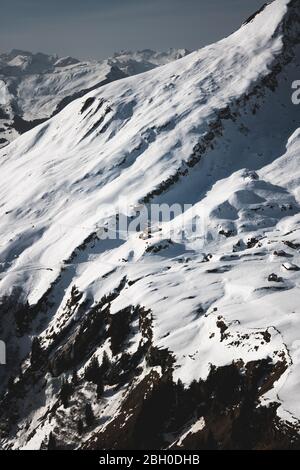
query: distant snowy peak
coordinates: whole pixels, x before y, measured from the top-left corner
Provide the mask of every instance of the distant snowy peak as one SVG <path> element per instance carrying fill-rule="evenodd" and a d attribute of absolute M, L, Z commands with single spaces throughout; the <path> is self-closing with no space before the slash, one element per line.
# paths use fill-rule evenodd
<path fill-rule="evenodd" d="M 34 53 L 15 49 L 8 53 L 0 55 L 0 148 L 13 140 L 19 135 L 33 127 L 44 119 L 48 118 L 75 99 L 94 89 L 116 80 L 129 76 L 139 74 L 182 57 L 189 51 L 172 49 L 167 52 L 160 53 L 149 50 L 134 52 L 127 51 L 116 54 L 111 58 L 102 61 L 92 60 L 81 61 L 69 56 L 60 58 L 56 55 L 49 55 L 41 53 Z"/>
<path fill-rule="evenodd" d="M 132 51 L 126 50 L 114 53 L 112 57 L 102 60 L 80 60 L 71 56 L 61 57 L 57 55 L 49 55 L 42 53 L 34 53 L 17 49 L 14 49 L 7 53 L 0 54 L 0 73 L 16 72 L 16 68 L 21 73 L 27 73 L 31 74 L 40 73 L 48 73 L 52 71 L 56 68 L 67 67 L 75 65 L 100 64 L 107 61 L 121 67 L 128 61 L 134 61 L 140 64 L 146 63 L 155 66 L 163 65 L 174 60 L 179 59 L 191 53 L 186 49 L 176 49 L 172 48 L 165 52 L 159 52 L 148 49 L 137 51 Z"/>
<path fill-rule="evenodd" d="M 31 74 L 40 73 L 45 73 L 53 69 L 53 66 L 58 59 L 58 56 L 54 55 L 49 55 L 41 53 L 33 53 L 17 49 L 12 49 L 9 53 L 5 53 L 0 55 L 0 63 L 1 65 L 0 74 L 2 73 L 6 75 L 19 73 L 20 74 L 27 73 Z"/>
<path fill-rule="evenodd" d="M 130 51 L 120 51 L 119 53 L 115 53 L 112 59 L 109 59 L 109 62 L 114 64 L 120 68 L 125 74 L 129 76 L 138 74 L 154 68 L 182 58 L 191 53 L 186 49 L 170 49 L 165 52 L 157 52 L 150 49 L 143 50 L 134 52 Z"/>
<path fill-rule="evenodd" d="M 186 49 L 174 49 L 172 48 L 165 52 L 160 52 L 154 51 L 150 49 L 146 49 L 134 52 L 125 50 L 115 53 L 112 60 L 120 60 L 124 61 L 129 60 L 134 60 L 138 62 L 148 62 L 157 65 L 163 65 L 174 60 L 182 58 L 191 52 Z"/>
<path fill-rule="evenodd" d="M 80 63 L 80 61 L 79 60 L 69 56 L 66 57 L 60 58 L 54 63 L 55 68 L 56 67 L 66 67 L 72 65 L 74 65 Z"/>

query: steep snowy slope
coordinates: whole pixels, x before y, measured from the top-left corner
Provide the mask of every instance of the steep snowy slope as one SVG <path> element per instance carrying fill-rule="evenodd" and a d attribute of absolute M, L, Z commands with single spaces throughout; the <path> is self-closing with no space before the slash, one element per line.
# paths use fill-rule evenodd
<path fill-rule="evenodd" d="M 8 364 L 1 369 L 3 396 L 0 407 L 3 448 L 178 448 L 264 448 L 299 447 L 299 285 L 300 277 L 299 108 L 291 102 L 292 82 L 299 78 L 299 0 L 275 0 L 228 38 L 163 67 L 109 84 L 75 101 L 51 119 L 25 134 L 0 151 L 1 236 L 0 240 L 1 266 L 0 285 L 2 300 L 0 338 L 6 341 Z M 124 230 L 124 221 L 133 222 L 142 209 L 149 211 L 138 230 Z M 155 210 L 162 203 L 174 206 L 172 221 L 159 217 Z M 119 223 L 116 237 L 112 227 L 117 214 Z"/>
<path fill-rule="evenodd" d="M 5 145 L 21 133 L 39 124 L 39 120 L 47 119 L 75 99 L 90 91 L 115 80 L 147 71 L 156 67 L 187 55 L 189 51 L 172 49 L 164 53 L 160 53 L 149 50 L 135 52 L 125 51 L 115 54 L 112 58 L 102 61 L 80 61 L 71 57 L 60 58 L 40 53 L 35 54 L 18 50 L 14 50 L 7 54 L 0 54 L 0 147 Z"/>

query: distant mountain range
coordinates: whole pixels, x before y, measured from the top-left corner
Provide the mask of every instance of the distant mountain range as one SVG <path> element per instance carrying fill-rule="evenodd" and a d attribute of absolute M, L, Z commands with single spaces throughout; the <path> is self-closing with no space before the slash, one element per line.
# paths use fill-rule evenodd
<path fill-rule="evenodd" d="M 129 76 L 139 74 L 187 55 L 188 51 L 184 49 L 178 50 L 173 49 L 162 53 L 146 50 L 134 52 L 124 51 L 117 53 L 112 57 L 102 61 L 90 60 L 80 61 L 71 57 L 60 58 L 55 55 L 48 55 L 41 53 L 34 54 L 20 50 L 13 50 L 9 53 L 0 55 L 0 147 L 6 145 L 19 135 L 60 111 L 67 104 L 88 92 L 113 81 Z"/>

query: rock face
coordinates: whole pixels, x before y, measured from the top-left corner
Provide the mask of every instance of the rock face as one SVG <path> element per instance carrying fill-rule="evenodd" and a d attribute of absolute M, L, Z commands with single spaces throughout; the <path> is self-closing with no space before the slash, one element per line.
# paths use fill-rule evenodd
<path fill-rule="evenodd" d="M 19 135 L 31 129 L 56 114 L 72 101 L 99 87 L 116 80 L 141 73 L 185 56 L 189 53 L 186 49 L 172 50 L 162 53 L 149 50 L 135 52 L 125 51 L 116 54 L 111 58 L 101 61 L 92 60 L 80 61 L 71 57 L 59 58 L 55 55 L 48 55 L 40 53 L 35 54 L 20 50 L 13 50 L 9 53 L 0 55 L 0 148 L 11 142 Z"/>
<path fill-rule="evenodd" d="M 252 17 L 237 32 L 222 41 L 151 72 L 110 83 L 83 96 L 0 151 L 0 193 L 1 209 L 0 339 L 6 343 L 7 365 L 0 367 L 0 440 L 2 449 L 299 449 L 299 333 L 300 199 L 300 148 L 299 109 L 291 101 L 291 83 L 299 78 L 300 0 L 276 0 Z M 145 209 L 157 209 L 157 204 L 173 207 L 170 220 L 151 213 L 143 222 L 135 217 Z M 136 230 L 124 230 L 123 221 L 136 222 Z M 61 68 L 77 66 L 68 58 L 59 63 Z M 31 67 L 19 58 L 11 67 Z"/>

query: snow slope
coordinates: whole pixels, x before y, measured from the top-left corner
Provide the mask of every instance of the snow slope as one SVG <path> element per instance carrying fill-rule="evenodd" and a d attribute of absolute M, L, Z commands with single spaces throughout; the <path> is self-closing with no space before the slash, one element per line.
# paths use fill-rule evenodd
<path fill-rule="evenodd" d="M 40 53 L 35 54 L 19 50 L 13 50 L 9 53 L 0 55 L 0 138 L 7 140 L 2 145 L 13 140 L 17 135 L 39 123 L 35 120 L 46 119 L 56 113 L 71 101 L 81 96 L 87 92 L 115 80 L 147 71 L 155 67 L 177 59 L 186 55 L 189 51 L 172 49 L 164 53 L 160 53 L 149 50 L 135 52 L 125 51 L 116 54 L 111 58 L 101 61 L 92 60 L 80 61 L 71 57 L 60 58 Z"/>
<path fill-rule="evenodd" d="M 99 306 L 100 315 L 108 311 L 110 337 L 99 343 L 75 364 L 80 378 L 92 356 L 102 359 L 104 350 L 116 362 L 125 353 L 133 358 L 151 339 L 152 348 L 170 352 L 173 358 L 172 375 L 175 382 L 179 379 L 188 387 L 193 381 L 208 380 L 213 366 L 220 368 L 242 361 L 241 374 L 246 376 L 247 364 L 268 361 L 275 367 L 270 386 L 259 386 L 259 404 L 270 408 L 276 403 L 276 416 L 297 429 L 300 417 L 299 395 L 299 283 L 300 279 L 299 152 L 300 147 L 299 108 L 291 102 L 291 83 L 299 77 L 299 0 L 275 0 L 253 19 L 227 38 L 176 61 L 145 73 L 109 84 L 74 101 L 51 119 L 25 134 L 0 151 L 1 267 L 0 287 L 4 305 L 8 298 L 35 313 L 30 325 L 14 347 L 25 377 L 31 370 L 29 357 L 32 336 L 38 336 L 52 369 L 46 374 L 44 399 L 38 391 L 28 392 L 19 408 L 18 431 L 12 425 L 3 442 L 4 447 L 39 448 L 53 429 L 59 440 L 72 447 L 93 446 L 100 439 L 109 439 L 111 427 L 120 420 L 124 427 L 133 412 L 124 415 L 124 404 L 135 392 L 135 386 L 164 373 L 164 365 L 142 358 L 139 363 L 141 374 L 115 389 L 108 386 L 100 404 L 95 397 L 95 390 L 86 384 L 78 393 L 77 405 L 48 420 L 47 415 L 55 404 L 60 381 L 72 375 L 74 364 L 74 334 L 93 317 L 94 309 Z M 121 233 L 118 239 L 101 239 L 103 231 L 117 213 L 130 219 L 143 201 L 149 209 L 153 203 L 179 204 L 185 211 L 169 221 L 152 220 L 151 235 L 145 231 Z M 98 420 L 93 430 L 87 430 L 78 443 L 73 427 L 78 403 L 84 398 L 92 402 Z M 114 344 L 113 326 L 123 312 L 132 312 L 131 331 L 120 352 Z M 181 446 L 190 434 L 205 432 L 207 418 L 190 422 L 190 433 L 186 426 L 168 442 Z M 2 324 L 2 336 L 12 342 L 14 322 Z M 145 313 L 152 311 L 151 335 L 143 322 Z M 71 429 L 59 432 L 63 413 Z M 138 323 L 134 314 L 136 306 L 140 307 Z M 64 356 L 69 347 L 73 347 L 71 357 Z M 190 230 L 195 220 L 200 221 L 195 230 Z"/>

